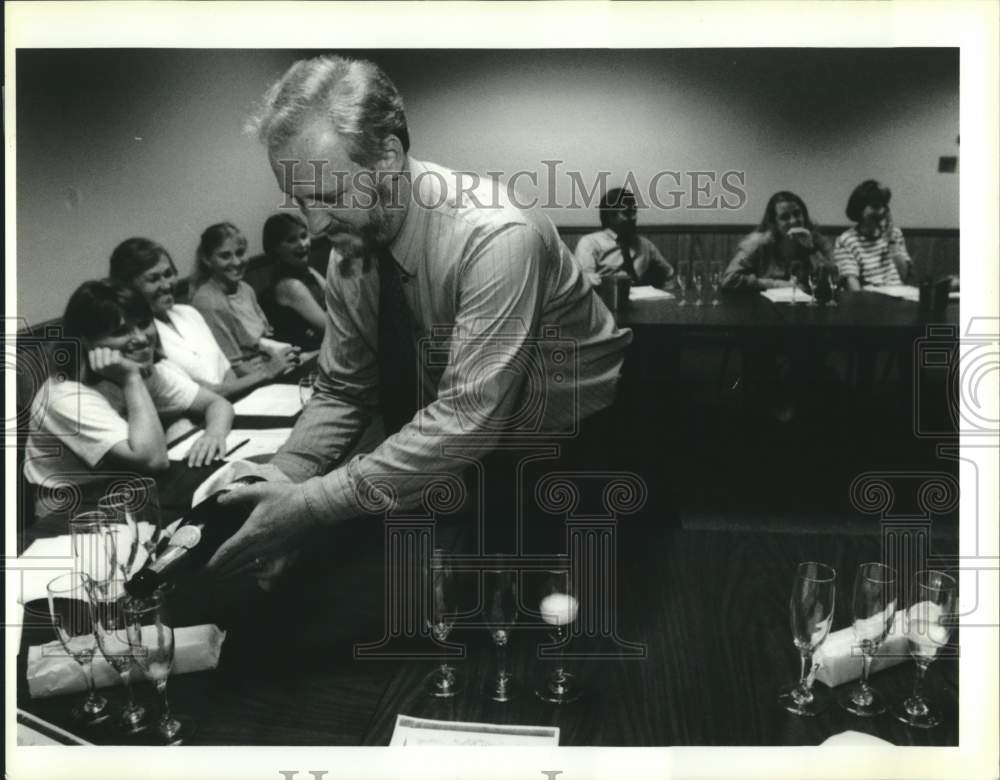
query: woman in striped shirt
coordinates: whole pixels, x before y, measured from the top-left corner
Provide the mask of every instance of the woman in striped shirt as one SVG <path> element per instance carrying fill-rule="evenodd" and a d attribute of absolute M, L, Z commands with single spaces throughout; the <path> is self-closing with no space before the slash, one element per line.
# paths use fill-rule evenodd
<path fill-rule="evenodd" d="M 899 285 L 908 282 L 912 273 L 912 261 L 907 252 L 901 230 L 892 224 L 889 204 L 891 197 L 891 189 L 872 179 L 860 183 L 851 194 L 846 209 L 847 217 L 857 224 L 838 236 L 834 246 L 834 257 L 847 289 L 858 290 L 865 286 Z"/>

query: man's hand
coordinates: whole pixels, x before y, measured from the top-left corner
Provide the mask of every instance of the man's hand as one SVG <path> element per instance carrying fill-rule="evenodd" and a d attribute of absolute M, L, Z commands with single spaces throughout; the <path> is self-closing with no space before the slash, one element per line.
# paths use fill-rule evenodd
<path fill-rule="evenodd" d="M 286 567 L 277 565 L 279 560 L 296 550 L 308 532 L 316 525 L 302 496 L 301 485 L 268 482 L 237 486 L 219 499 L 221 505 L 240 504 L 254 508 L 249 518 L 233 536 L 221 545 L 207 565 L 207 572 L 219 578 L 235 576 L 243 573 L 264 574 L 276 568 L 275 575 Z"/>

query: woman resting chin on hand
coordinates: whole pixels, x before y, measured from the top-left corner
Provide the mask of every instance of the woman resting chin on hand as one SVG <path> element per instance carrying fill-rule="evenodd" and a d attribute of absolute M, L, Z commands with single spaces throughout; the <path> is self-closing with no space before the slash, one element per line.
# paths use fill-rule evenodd
<path fill-rule="evenodd" d="M 98 483 L 107 472 L 157 473 L 168 468 L 167 448 L 160 414 L 201 416 L 206 432 L 193 444 L 187 463 L 196 468 L 224 457 L 226 437 L 232 426 L 233 410 L 229 402 L 199 386 L 169 361 L 156 359 L 156 331 L 148 303 L 131 288 L 113 282 L 95 281 L 82 284 L 70 298 L 63 321 L 65 337 L 84 346 L 80 360 L 71 357 L 71 365 L 63 367 L 69 378 L 49 378 L 34 397 L 24 473 L 30 483 L 52 489 L 71 484 L 76 489 Z M 52 438 L 59 439 L 60 446 L 52 447 Z"/>

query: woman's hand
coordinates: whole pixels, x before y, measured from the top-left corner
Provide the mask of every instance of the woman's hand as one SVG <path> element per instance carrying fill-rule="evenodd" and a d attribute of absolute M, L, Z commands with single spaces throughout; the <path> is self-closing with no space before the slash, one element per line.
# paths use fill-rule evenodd
<path fill-rule="evenodd" d="M 189 452 L 188 461 L 189 467 L 198 468 L 224 458 L 226 450 L 226 437 L 212 434 L 206 432 L 194 442 Z"/>
<path fill-rule="evenodd" d="M 787 234 L 789 238 L 793 239 L 797 243 L 803 247 L 811 250 L 814 246 L 813 238 L 811 233 L 807 228 L 796 227 L 790 229 Z"/>
<path fill-rule="evenodd" d="M 123 356 L 119 350 L 106 347 L 98 347 L 88 351 L 88 360 L 90 368 L 96 373 L 120 386 L 124 385 L 127 380 L 133 377 L 141 377 L 141 368 L 139 364 Z"/>

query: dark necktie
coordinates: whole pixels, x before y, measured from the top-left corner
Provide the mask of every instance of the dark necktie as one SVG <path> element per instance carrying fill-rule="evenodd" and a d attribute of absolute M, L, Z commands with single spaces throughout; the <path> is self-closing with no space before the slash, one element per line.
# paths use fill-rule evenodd
<path fill-rule="evenodd" d="M 379 393 L 386 435 L 391 435 L 412 419 L 417 410 L 417 354 L 415 344 L 415 329 L 412 316 L 405 299 L 401 277 L 402 271 L 389 251 L 384 249 L 379 252 L 378 260 L 380 281 L 378 339 Z"/>
<path fill-rule="evenodd" d="M 626 272 L 634 284 L 638 284 L 638 277 L 634 267 L 634 262 L 628 238 L 619 234 L 617 238 L 618 243 L 622 256 L 623 264 L 623 268 Z"/>

